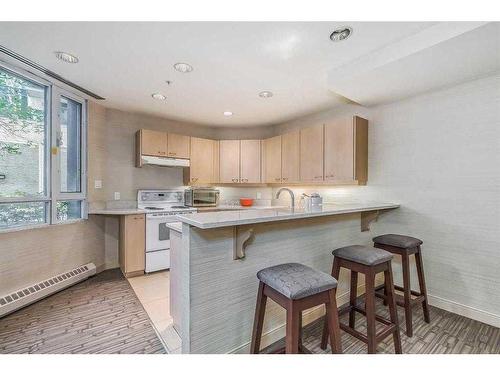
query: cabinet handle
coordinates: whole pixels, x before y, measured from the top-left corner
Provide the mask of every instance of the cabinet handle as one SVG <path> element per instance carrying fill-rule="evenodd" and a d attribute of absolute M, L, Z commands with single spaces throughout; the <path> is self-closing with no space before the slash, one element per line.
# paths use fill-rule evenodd
<path fill-rule="evenodd" d="M 169 155 L 175 156 L 177 154 L 174 152 L 169 152 Z"/>
<path fill-rule="evenodd" d="M 286 181 L 289 179 L 284 177 L 284 178 L 281 180 Z"/>
<path fill-rule="evenodd" d="M 276 179 L 274 180 L 279 182 L 281 179 L 279 178 L 274 178 Z"/>
<path fill-rule="evenodd" d="M 315 176 L 314 179 L 319 179 L 323 178 L 323 176 Z"/>

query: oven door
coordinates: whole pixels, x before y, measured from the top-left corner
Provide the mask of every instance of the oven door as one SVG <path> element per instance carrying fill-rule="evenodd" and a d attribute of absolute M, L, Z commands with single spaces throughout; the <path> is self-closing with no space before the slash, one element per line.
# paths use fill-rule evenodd
<path fill-rule="evenodd" d="M 149 252 L 166 249 L 170 249 L 170 229 L 166 228 L 166 223 L 172 221 L 172 218 L 167 217 L 163 216 L 156 216 L 152 215 L 146 215 L 146 252 Z"/>

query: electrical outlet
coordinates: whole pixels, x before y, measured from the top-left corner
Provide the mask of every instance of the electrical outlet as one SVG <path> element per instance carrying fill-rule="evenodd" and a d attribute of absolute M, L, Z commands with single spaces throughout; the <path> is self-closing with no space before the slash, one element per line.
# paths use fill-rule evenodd
<path fill-rule="evenodd" d="M 102 187 L 102 180 L 96 180 L 95 179 L 94 184 L 95 189 L 101 189 Z"/>
<path fill-rule="evenodd" d="M 120 192 L 114 192 L 114 200 L 120 200 Z"/>
<path fill-rule="evenodd" d="M 262 193 L 261 192 L 257 192 L 256 195 L 256 199 L 262 199 Z"/>

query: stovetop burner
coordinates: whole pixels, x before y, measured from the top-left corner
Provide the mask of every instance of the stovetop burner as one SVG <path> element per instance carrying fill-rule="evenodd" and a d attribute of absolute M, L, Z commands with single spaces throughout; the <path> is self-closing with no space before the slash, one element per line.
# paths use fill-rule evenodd
<path fill-rule="evenodd" d="M 177 209 L 187 209 L 191 208 L 187 206 L 183 206 L 179 205 L 180 206 L 173 206 L 170 208 Z"/>
<path fill-rule="evenodd" d="M 156 207 L 144 207 L 144 209 L 151 210 L 164 210 L 164 208 Z"/>

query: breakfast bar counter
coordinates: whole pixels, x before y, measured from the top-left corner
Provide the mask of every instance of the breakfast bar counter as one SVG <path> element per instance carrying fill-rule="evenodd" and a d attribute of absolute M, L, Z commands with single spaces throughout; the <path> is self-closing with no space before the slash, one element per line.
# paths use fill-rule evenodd
<path fill-rule="evenodd" d="M 280 207 L 276 208 L 268 207 L 260 209 L 252 209 L 210 212 L 201 212 L 196 214 L 182 215 L 178 215 L 178 220 L 182 222 L 202 229 L 206 229 L 249 224 L 300 219 L 312 217 L 335 215 L 362 212 L 368 212 L 398 208 L 399 204 L 387 203 L 375 203 L 370 203 L 325 204 L 311 209 L 297 208 L 296 209 Z"/>
<path fill-rule="evenodd" d="M 370 224 L 378 220 L 380 224 L 392 217 L 391 211 L 398 208 L 399 204 L 385 203 L 328 204 L 313 210 L 283 208 L 252 210 L 208 212 L 177 216 L 177 220 L 182 223 L 182 230 L 177 226 L 171 245 L 171 309 L 175 328 L 182 341 L 182 353 L 248 353 L 251 336 L 258 284 L 256 274 L 260 269 L 281 263 L 296 262 L 330 274 L 332 262 L 332 249 L 353 244 L 370 245 L 373 233 L 368 232 Z M 277 305 L 270 302 L 267 307 L 262 340 L 262 348 L 285 336 L 285 312 Z M 348 301 L 346 275 L 341 274 L 337 296 L 339 305 Z M 323 316 L 323 306 L 303 312 L 303 325 Z"/>

